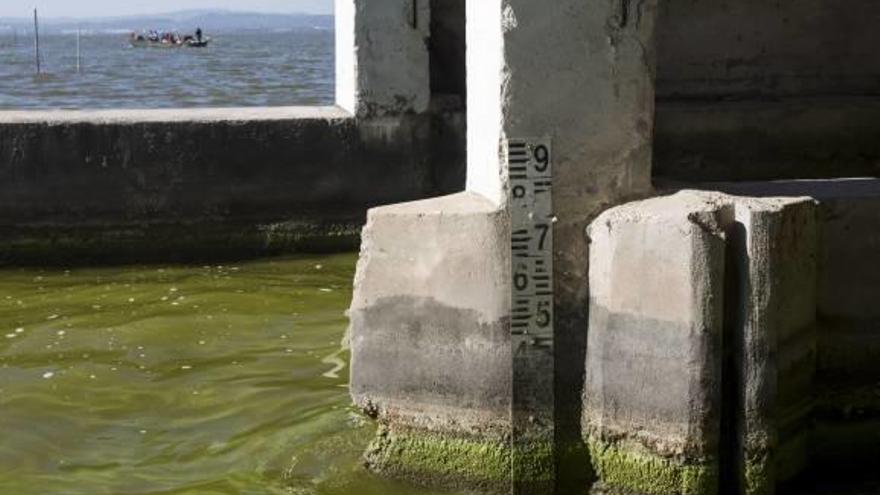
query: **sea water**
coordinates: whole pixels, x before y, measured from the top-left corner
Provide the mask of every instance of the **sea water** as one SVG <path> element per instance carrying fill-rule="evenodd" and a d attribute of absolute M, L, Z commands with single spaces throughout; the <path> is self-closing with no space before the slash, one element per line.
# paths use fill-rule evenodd
<path fill-rule="evenodd" d="M 202 107 L 329 105 L 334 101 L 334 35 L 332 30 L 315 28 L 296 28 L 281 32 L 205 33 L 212 36 L 212 43 L 204 49 L 188 48 L 164 49 L 130 47 L 127 33 L 109 34 L 88 34 L 81 37 L 81 70 L 77 73 L 76 33 L 41 36 L 42 75 L 36 76 L 33 40 L 8 33 L 0 35 L 0 110 L 33 109 L 181 108 Z"/>
<path fill-rule="evenodd" d="M 375 431 L 373 425 L 349 406 L 347 353 L 342 345 L 347 322 L 344 312 L 350 302 L 355 254 L 325 257 L 300 257 L 210 266 L 141 266 L 62 269 L 0 268 L 0 493 L 20 495 L 249 494 L 424 495 L 432 492 L 376 479 L 363 470 L 360 459 Z"/>

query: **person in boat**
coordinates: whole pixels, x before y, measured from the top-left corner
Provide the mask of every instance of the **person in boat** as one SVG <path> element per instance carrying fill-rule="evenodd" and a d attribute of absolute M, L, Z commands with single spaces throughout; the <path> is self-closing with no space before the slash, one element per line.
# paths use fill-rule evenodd
<path fill-rule="evenodd" d="M 197 42 L 201 43 L 202 41 L 203 36 L 203 32 L 201 28 L 199 27 L 196 28 L 195 34 Z"/>

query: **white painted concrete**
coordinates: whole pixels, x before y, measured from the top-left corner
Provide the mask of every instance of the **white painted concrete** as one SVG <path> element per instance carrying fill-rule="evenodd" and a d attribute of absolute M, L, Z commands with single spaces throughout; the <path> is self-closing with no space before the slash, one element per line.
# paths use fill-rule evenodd
<path fill-rule="evenodd" d="M 357 71 L 355 37 L 355 0 L 335 0 L 335 32 L 336 102 L 338 106 L 352 113 L 356 112 L 357 90 Z"/>
<path fill-rule="evenodd" d="M 498 205 L 504 204 L 506 183 L 501 146 L 504 137 L 502 126 L 503 86 L 505 77 L 504 42 L 502 31 L 502 2 L 498 0 L 467 1 L 467 69 L 468 91 L 468 160 L 467 189 L 484 196 Z"/>

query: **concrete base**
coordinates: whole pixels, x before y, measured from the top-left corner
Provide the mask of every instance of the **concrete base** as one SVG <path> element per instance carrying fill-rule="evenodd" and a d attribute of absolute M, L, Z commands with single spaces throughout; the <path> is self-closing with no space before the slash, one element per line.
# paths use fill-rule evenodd
<path fill-rule="evenodd" d="M 351 310 L 352 396 L 358 406 L 381 423 L 382 431 L 366 456 L 367 465 L 376 472 L 426 483 L 509 490 L 513 457 L 511 449 L 511 348 L 509 322 L 510 300 L 509 222 L 507 214 L 482 196 L 470 192 L 440 198 L 371 210 L 364 233 Z M 552 478 L 554 466 L 550 441 L 531 444 L 524 466 L 533 483 Z"/>

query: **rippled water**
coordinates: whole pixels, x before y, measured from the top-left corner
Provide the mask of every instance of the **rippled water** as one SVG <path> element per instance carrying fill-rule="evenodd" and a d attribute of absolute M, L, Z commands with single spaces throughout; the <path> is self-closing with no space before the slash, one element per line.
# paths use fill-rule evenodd
<path fill-rule="evenodd" d="M 301 28 L 289 32 L 261 34 L 249 33 L 211 34 L 214 42 L 206 49 L 155 49 L 130 47 L 125 34 L 82 36 L 81 41 L 82 64 L 81 73 L 76 73 L 76 35 L 51 35 L 41 38 L 43 76 L 36 76 L 32 41 L 21 36 L 16 40 L 10 36 L 0 37 L 0 110 L 20 109 L 147 108 L 314 105 L 332 104 L 334 89 L 334 44 L 332 31 Z"/>
<path fill-rule="evenodd" d="M 224 494 L 429 495 L 426 491 L 374 479 L 361 469 L 359 459 L 375 430 L 348 406 L 346 353 L 341 350 L 355 257 L 347 256 L 286 259 L 213 267 L 139 267 L 62 270 L 0 269 L 0 493 L 21 495 L 174 494 Z"/>

